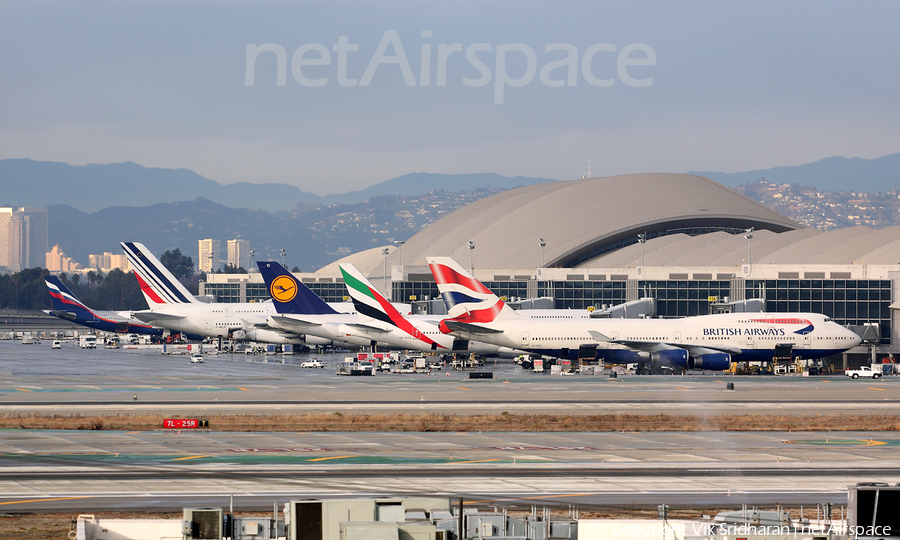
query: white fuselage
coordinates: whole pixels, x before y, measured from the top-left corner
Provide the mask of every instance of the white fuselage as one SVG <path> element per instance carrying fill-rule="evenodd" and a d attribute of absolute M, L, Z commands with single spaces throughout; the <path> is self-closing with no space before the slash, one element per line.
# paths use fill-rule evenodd
<path fill-rule="evenodd" d="M 790 344 L 795 354 L 804 358 L 817 358 L 844 351 L 857 345 L 861 341 L 856 334 L 821 314 L 805 313 L 734 313 L 691 317 L 679 319 L 602 319 L 561 321 L 509 317 L 475 325 L 501 331 L 498 333 L 471 333 L 456 331 L 452 334 L 485 341 L 497 345 L 561 357 L 571 356 L 581 345 L 597 345 L 599 357 L 604 357 L 603 350 L 620 350 L 624 348 L 618 341 L 670 344 L 676 347 L 725 351 L 739 356 L 738 360 L 771 359 L 776 346 Z M 611 342 L 601 342 L 591 335 L 590 330 L 610 338 Z"/>
<path fill-rule="evenodd" d="M 302 344 L 307 342 L 303 338 L 295 334 L 257 327 L 266 324 L 268 316 L 277 314 L 275 307 L 271 302 L 255 303 L 198 303 L 166 304 L 155 306 L 150 310 L 156 314 L 163 314 L 172 317 L 160 316 L 152 320 L 154 325 L 176 331 L 210 337 L 231 338 L 235 332 L 242 332 L 241 339 L 263 342 L 281 344 L 285 343 Z M 329 304 L 336 309 L 353 310 L 353 303 Z M 310 344 L 325 344 L 317 341 Z"/>

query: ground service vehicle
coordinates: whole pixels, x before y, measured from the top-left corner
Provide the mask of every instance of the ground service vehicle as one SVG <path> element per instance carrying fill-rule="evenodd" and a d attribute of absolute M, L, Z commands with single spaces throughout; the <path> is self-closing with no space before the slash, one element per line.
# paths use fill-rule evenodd
<path fill-rule="evenodd" d="M 323 363 L 315 359 L 304 362 L 300 364 L 302 368 L 323 368 L 325 367 Z"/>
<path fill-rule="evenodd" d="M 868 377 L 873 379 L 877 379 L 882 376 L 882 372 L 878 370 L 874 370 L 871 366 L 862 366 L 861 368 L 856 370 L 852 370 L 848 369 L 845 374 L 853 379 L 857 379 L 861 377 Z"/>
<path fill-rule="evenodd" d="M 204 359 L 201 353 L 195 353 L 191 355 L 191 363 L 204 363 Z"/>

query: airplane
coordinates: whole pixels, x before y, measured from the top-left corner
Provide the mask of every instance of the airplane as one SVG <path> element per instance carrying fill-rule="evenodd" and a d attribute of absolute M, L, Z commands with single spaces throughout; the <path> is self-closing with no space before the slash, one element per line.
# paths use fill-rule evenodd
<path fill-rule="evenodd" d="M 531 320 L 523 318 L 449 257 L 428 257 L 428 262 L 447 307 L 449 318 L 442 320 L 440 326 L 443 333 L 559 358 L 578 359 L 602 359 L 608 363 L 640 363 L 647 368 L 663 366 L 686 369 L 726 370 L 733 361 L 771 361 L 786 354 L 793 358 L 815 359 L 846 351 L 861 343 L 859 336 L 820 313 L 734 313 L 697 316 L 679 319 L 607 319 L 562 321 L 552 320 Z"/>
<path fill-rule="evenodd" d="M 101 331 L 121 333 L 130 333 L 163 336 L 165 332 L 163 328 L 153 326 L 133 317 L 133 311 L 105 311 L 93 310 L 80 301 L 75 296 L 57 276 L 49 275 L 44 277 L 51 299 L 51 309 L 44 312 L 56 317 L 67 320 L 86 327 Z"/>
<path fill-rule="evenodd" d="M 134 271 L 150 310 L 135 312 L 134 316 L 143 321 L 174 330 L 210 337 L 246 340 L 269 343 L 320 346 L 333 345 L 332 341 L 284 329 L 269 326 L 266 321 L 268 316 L 277 313 L 272 303 L 208 303 L 197 300 L 161 263 L 143 244 L 135 242 L 122 242 L 121 245 Z"/>
<path fill-rule="evenodd" d="M 340 264 L 339 267 L 350 295 L 364 325 L 358 328 L 358 332 L 368 336 L 382 344 L 395 348 L 412 349 L 427 352 L 450 353 L 473 353 L 484 356 L 502 356 L 513 357 L 523 353 L 513 349 L 476 341 L 465 340 L 446 335 L 440 331 L 438 317 L 425 315 L 402 315 L 377 290 L 353 264 Z"/>
<path fill-rule="evenodd" d="M 378 328 L 361 324 L 359 316 L 355 313 L 340 313 L 321 299 L 280 264 L 274 261 L 256 261 L 271 298 L 276 313 L 267 315 L 267 324 L 271 327 L 343 343 L 349 346 L 376 346 L 378 341 L 358 333 L 363 328 L 368 328 L 372 331 L 381 332 Z"/>

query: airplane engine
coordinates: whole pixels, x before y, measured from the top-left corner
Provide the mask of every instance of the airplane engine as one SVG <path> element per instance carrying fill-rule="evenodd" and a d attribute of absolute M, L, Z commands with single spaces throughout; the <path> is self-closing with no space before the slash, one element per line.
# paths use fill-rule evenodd
<path fill-rule="evenodd" d="M 660 365 L 674 367 L 685 367 L 688 363 L 688 352 L 683 349 L 670 349 L 651 353 L 651 362 L 655 365 Z"/>
<path fill-rule="evenodd" d="M 731 365 L 731 355 L 727 353 L 710 353 L 691 359 L 688 365 L 689 369 L 702 369 L 718 371 L 729 369 Z"/>
<path fill-rule="evenodd" d="M 270 330 L 249 328 L 251 329 L 233 331 L 232 336 L 236 339 L 244 339 L 254 341 L 277 344 L 287 344 L 304 345 L 304 341 L 298 337 L 293 338 L 289 338 L 279 333 Z M 240 333 L 244 333 L 242 338 L 237 337 Z"/>
<path fill-rule="evenodd" d="M 319 337 L 318 336 L 304 335 L 303 338 L 307 345 L 314 346 L 329 346 L 333 344 L 333 341 L 330 339 Z"/>

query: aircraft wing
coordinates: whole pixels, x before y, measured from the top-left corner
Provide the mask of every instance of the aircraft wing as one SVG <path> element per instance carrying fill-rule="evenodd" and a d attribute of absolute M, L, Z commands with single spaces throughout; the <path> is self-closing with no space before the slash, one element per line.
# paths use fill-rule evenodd
<path fill-rule="evenodd" d="M 364 331 L 378 333 L 389 333 L 393 330 L 381 328 L 361 323 L 346 323 L 347 326 L 360 329 Z"/>
<path fill-rule="evenodd" d="M 665 350 L 680 349 L 687 350 L 691 356 L 700 356 L 711 353 L 726 352 L 734 355 L 742 353 L 741 349 L 735 347 L 721 346 L 700 346 L 693 344 L 674 343 L 655 341 L 613 339 L 597 331 L 589 330 L 589 334 L 598 342 L 602 342 L 618 344 L 633 349 L 646 352 L 657 352 Z"/>
<path fill-rule="evenodd" d="M 279 327 L 271 325 L 267 322 L 256 322 L 246 319 L 242 318 L 241 321 L 246 329 L 251 327 L 259 329 L 278 331 L 284 332 L 286 330 L 282 327 Z"/>
<path fill-rule="evenodd" d="M 287 328 L 296 329 L 300 331 L 311 328 L 322 326 L 322 323 L 303 320 L 298 318 L 280 315 L 269 315 L 268 321 L 276 327 L 282 329 Z"/>
<path fill-rule="evenodd" d="M 56 317 L 64 319 L 73 321 L 77 319 L 77 315 L 71 312 L 59 310 L 42 310 L 46 313 Z"/>
<path fill-rule="evenodd" d="M 182 319 L 186 317 L 182 315 L 172 314 L 157 311 L 147 310 L 139 311 L 133 313 L 134 318 L 148 323 L 152 323 L 155 321 L 162 321 L 160 322 Z"/>
<path fill-rule="evenodd" d="M 475 335 L 476 334 L 496 334 L 503 333 L 503 331 L 482 326 L 470 323 L 466 323 L 450 319 L 446 319 L 442 321 L 444 325 L 452 331 L 460 332 L 464 332 Z"/>
<path fill-rule="evenodd" d="M 688 350 L 690 355 L 695 357 L 713 353 L 719 353 L 724 352 L 733 355 L 738 355 L 742 353 L 741 348 L 722 346 L 708 346 L 684 345 L 681 347 Z"/>

